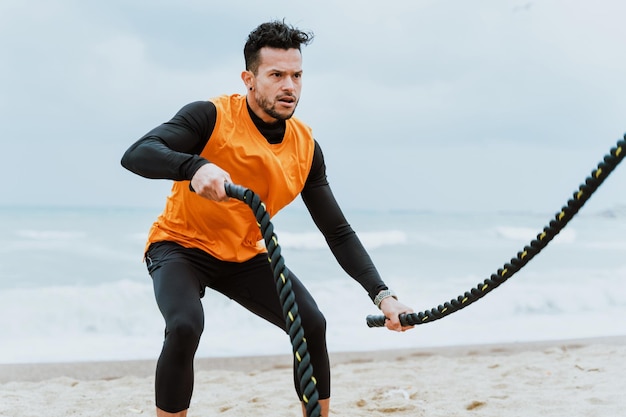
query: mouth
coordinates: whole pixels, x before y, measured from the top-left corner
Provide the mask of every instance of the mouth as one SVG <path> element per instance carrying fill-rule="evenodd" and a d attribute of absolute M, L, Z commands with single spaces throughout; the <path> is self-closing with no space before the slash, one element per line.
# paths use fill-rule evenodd
<path fill-rule="evenodd" d="M 296 103 L 296 99 L 295 97 L 290 95 L 285 95 L 287 96 L 281 96 L 277 98 L 277 101 L 282 104 L 287 106 L 291 106 L 295 104 Z"/>

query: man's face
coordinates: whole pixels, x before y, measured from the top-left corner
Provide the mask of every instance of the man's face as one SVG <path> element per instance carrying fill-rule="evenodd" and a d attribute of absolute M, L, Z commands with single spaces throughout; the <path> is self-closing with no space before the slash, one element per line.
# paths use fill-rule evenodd
<path fill-rule="evenodd" d="M 265 47 L 259 51 L 260 61 L 256 75 L 252 75 L 251 80 L 253 90 L 249 92 L 249 101 L 253 111 L 264 121 L 270 123 L 280 120 L 287 120 L 294 114 L 300 96 L 302 76 L 302 57 L 299 49 L 288 49 L 288 50 Z"/>

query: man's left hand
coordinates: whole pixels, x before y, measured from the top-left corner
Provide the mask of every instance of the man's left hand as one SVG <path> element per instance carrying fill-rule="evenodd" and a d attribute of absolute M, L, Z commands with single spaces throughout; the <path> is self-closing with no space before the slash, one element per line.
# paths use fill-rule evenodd
<path fill-rule="evenodd" d="M 380 308 L 386 318 L 385 322 L 385 326 L 390 330 L 401 332 L 414 328 L 414 326 L 402 326 L 399 320 L 399 314 L 409 314 L 415 311 L 397 300 L 393 297 L 387 297 L 382 300 L 380 304 Z"/>

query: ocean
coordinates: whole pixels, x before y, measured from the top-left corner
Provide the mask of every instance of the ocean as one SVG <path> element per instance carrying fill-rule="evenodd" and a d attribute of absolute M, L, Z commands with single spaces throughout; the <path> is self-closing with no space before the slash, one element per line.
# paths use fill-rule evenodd
<path fill-rule="evenodd" d="M 153 298 L 151 280 L 141 259 L 145 235 L 161 208 L 116 208 L 0 207 L 0 363 L 27 363 L 156 359 L 162 346 L 163 322 Z M 336 352 L 594 337 L 626 334 L 626 239 L 626 208 L 620 207 L 599 211 L 581 211 L 547 248 L 507 282 L 476 303 L 443 319 L 418 326 L 410 332 L 398 333 L 366 326 L 366 315 L 379 313 L 362 288 L 341 270 L 303 207 L 296 206 L 279 213 L 272 221 L 287 266 L 308 286 L 328 320 L 328 349 Z M 354 210 L 345 212 L 388 285 L 396 291 L 401 301 L 418 311 L 427 310 L 464 293 L 497 271 L 541 231 L 555 213 L 505 212 L 494 213 Z M 288 336 L 222 296 L 209 291 L 203 300 L 207 323 L 197 355 L 215 357 L 289 353 L 291 348 Z"/>

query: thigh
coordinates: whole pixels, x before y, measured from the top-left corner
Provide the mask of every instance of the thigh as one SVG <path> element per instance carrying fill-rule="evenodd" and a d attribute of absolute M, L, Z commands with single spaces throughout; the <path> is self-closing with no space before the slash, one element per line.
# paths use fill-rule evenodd
<path fill-rule="evenodd" d="M 152 278 L 155 297 L 158 307 L 166 321 L 185 319 L 185 321 L 193 320 L 197 326 L 202 326 L 204 319 L 201 299 L 204 290 L 201 284 L 201 274 L 187 252 L 189 250 L 173 243 L 164 242 L 150 247 L 146 255 L 146 261 L 149 272 Z"/>
<path fill-rule="evenodd" d="M 284 330 L 287 328 L 275 281 L 271 267 L 267 260 L 267 255 L 263 254 L 243 263 L 231 265 L 229 273 L 224 275 L 220 280 L 212 284 L 211 287 L 232 299 L 250 311 Z M 300 314 L 303 323 L 321 315 L 317 306 L 312 296 L 296 276 L 291 271 L 289 276 Z"/>

